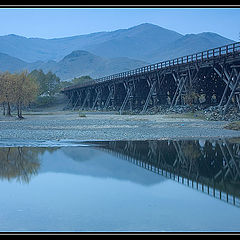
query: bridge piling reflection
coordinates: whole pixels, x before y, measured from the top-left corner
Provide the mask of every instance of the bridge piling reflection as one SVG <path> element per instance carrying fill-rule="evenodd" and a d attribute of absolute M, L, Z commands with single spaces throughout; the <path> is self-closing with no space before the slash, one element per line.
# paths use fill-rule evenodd
<path fill-rule="evenodd" d="M 173 180 L 186 186 L 223 201 L 238 207 L 240 207 L 240 174 L 239 170 L 240 164 L 240 144 L 227 139 L 221 139 L 217 140 L 161 140 L 139 141 L 103 141 L 97 142 L 97 148 L 119 157 L 147 170 L 163 176 L 169 179 Z"/>

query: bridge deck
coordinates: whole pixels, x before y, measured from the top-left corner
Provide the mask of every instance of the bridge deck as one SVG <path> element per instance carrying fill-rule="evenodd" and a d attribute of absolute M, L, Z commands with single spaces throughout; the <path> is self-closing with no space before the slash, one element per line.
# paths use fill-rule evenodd
<path fill-rule="evenodd" d="M 129 77 L 136 76 L 140 74 L 150 73 L 157 70 L 161 70 L 165 68 L 178 67 L 183 67 L 189 64 L 198 63 L 209 63 L 210 60 L 219 60 L 219 58 L 231 57 L 232 55 L 239 54 L 240 52 L 240 42 L 236 43 L 219 47 L 196 53 L 190 55 L 184 56 L 177 58 L 160 62 L 153 64 L 147 65 L 142 67 L 127 71 L 110 75 L 95 79 L 94 78 L 95 82 L 92 83 L 78 84 L 70 87 L 64 88 L 63 92 L 66 91 L 78 88 L 85 87 L 103 82 L 122 79 Z"/>
<path fill-rule="evenodd" d="M 235 43 L 215 48 L 185 56 L 141 67 L 136 69 L 107 76 L 96 79 L 92 83 L 79 84 L 65 88 L 61 91 L 69 97 L 72 106 L 80 106 L 80 108 L 94 108 L 95 106 L 99 109 L 110 107 L 123 111 L 126 106 L 130 110 L 141 107 L 144 111 L 151 105 L 156 105 L 166 103 L 168 97 L 169 105 L 173 106 L 179 103 L 184 105 L 183 96 L 189 93 L 193 89 L 193 85 L 199 82 L 199 87 L 202 83 L 206 85 L 205 78 L 210 82 L 208 88 L 214 88 L 214 83 L 216 76 L 223 82 L 218 81 L 218 88 L 209 93 L 209 89 L 206 89 L 207 96 L 211 97 L 215 94 L 222 105 L 226 98 L 228 108 L 232 97 L 236 97 L 235 103 L 237 101 L 240 110 L 240 98 L 237 94 L 240 89 L 240 77 L 239 73 L 240 65 L 240 42 Z M 114 91 L 110 88 L 114 84 Z M 200 89 L 195 89 L 196 92 Z"/>

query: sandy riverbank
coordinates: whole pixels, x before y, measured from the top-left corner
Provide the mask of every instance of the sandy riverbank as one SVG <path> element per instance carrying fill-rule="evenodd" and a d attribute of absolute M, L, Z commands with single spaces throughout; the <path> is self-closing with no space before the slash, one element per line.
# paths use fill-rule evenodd
<path fill-rule="evenodd" d="M 200 119 L 184 118 L 179 117 L 175 118 L 170 115 L 120 115 L 116 113 L 107 113 L 85 112 L 86 117 L 79 117 L 79 112 L 63 111 L 57 111 L 53 112 L 35 112 L 24 114 L 25 120 L 18 120 L 14 117 L 8 118 L 4 117 L 0 117 L 0 137 L 2 142 L 28 140 L 65 140 L 69 139 L 78 140 L 139 140 L 162 139 L 171 138 L 169 139 L 184 138 L 213 138 L 236 137 L 240 137 L 240 131 L 223 129 L 227 122 L 223 121 L 208 121 Z"/>

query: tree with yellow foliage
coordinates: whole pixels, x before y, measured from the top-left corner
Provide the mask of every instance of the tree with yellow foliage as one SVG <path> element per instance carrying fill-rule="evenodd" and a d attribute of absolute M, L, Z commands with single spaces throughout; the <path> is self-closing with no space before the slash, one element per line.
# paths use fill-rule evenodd
<path fill-rule="evenodd" d="M 17 107 L 17 112 L 18 118 L 22 119 L 23 118 L 22 113 L 22 107 L 27 105 L 36 98 L 36 97 L 38 93 L 38 86 L 36 82 L 31 78 L 30 78 L 28 73 L 26 72 L 28 71 L 24 71 L 22 72 L 14 75 L 13 78 L 14 93 L 13 100 Z"/>
<path fill-rule="evenodd" d="M 14 101 L 14 97 L 13 99 L 14 94 L 14 90 L 12 86 L 13 78 L 12 74 L 9 73 L 9 72 L 5 72 L 0 74 L 0 103 L 4 104 L 3 105 L 4 111 L 4 115 L 9 116 L 11 116 L 11 103 L 15 102 Z M 7 112 L 5 112 L 5 104 L 7 104 Z"/>
<path fill-rule="evenodd" d="M 28 104 L 33 100 L 36 98 L 38 91 L 38 86 L 36 82 L 31 78 L 30 78 L 28 73 L 26 72 L 28 71 L 23 71 L 23 72 L 15 74 L 11 74 L 7 72 L 0 74 L 0 103 L 7 104 L 7 111 L 6 115 L 11 117 L 11 104 L 16 104 L 17 110 L 17 114 L 18 118 L 22 119 L 23 118 L 22 113 L 22 108 L 23 106 Z"/>

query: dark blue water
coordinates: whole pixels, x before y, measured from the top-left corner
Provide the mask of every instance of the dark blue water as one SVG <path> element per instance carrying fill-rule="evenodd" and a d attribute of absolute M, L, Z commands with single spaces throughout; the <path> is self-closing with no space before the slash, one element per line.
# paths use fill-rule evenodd
<path fill-rule="evenodd" d="M 48 147 L 14 146 L 0 148 L 0 230 L 5 232 L 14 231 L 39 232 L 43 231 L 64 232 L 187 232 L 215 231 L 219 232 L 238 232 L 240 228 L 240 205 L 239 144 L 228 140 L 165 141 L 128 141 L 87 143 L 79 145 L 59 145 Z"/>

